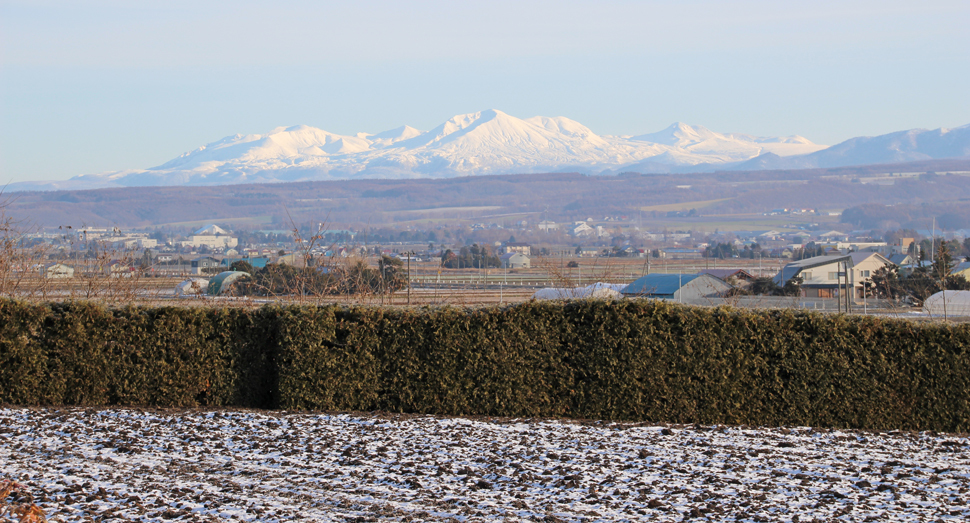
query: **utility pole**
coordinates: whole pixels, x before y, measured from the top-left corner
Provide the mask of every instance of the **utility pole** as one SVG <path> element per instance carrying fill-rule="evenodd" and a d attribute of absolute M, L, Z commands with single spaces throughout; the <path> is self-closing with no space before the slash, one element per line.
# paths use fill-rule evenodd
<path fill-rule="evenodd" d="M 841 272 L 841 267 L 837 264 L 837 290 L 841 293 L 842 286 L 841 277 L 842 279 Z M 842 295 L 838 296 L 837 295 L 838 313 L 842 312 Z"/>
<path fill-rule="evenodd" d="M 411 283 L 410 266 L 410 262 L 411 258 L 414 253 L 413 251 L 409 251 L 404 253 L 407 257 L 407 303 L 410 307 L 411 301 Z"/>
<path fill-rule="evenodd" d="M 847 262 L 842 262 L 842 265 L 845 269 L 845 310 L 846 314 L 851 313 L 852 311 L 852 283 L 849 282 L 849 262 L 845 261 Z"/>

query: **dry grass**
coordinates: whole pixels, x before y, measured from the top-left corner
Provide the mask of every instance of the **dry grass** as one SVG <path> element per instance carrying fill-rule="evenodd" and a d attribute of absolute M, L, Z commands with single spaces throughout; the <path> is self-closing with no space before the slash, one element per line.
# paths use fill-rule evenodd
<path fill-rule="evenodd" d="M 8 479 L 1 479 L 0 484 L 0 522 L 15 521 L 19 523 L 38 523 L 47 521 L 45 513 L 41 508 L 32 502 L 32 497 L 23 485 Z"/>

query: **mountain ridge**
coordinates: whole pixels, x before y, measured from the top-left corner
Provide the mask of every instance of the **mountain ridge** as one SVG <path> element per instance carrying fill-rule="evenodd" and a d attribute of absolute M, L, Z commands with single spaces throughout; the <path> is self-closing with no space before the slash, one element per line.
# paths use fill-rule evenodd
<path fill-rule="evenodd" d="M 46 190 L 133 186 L 208 185 L 373 178 L 441 178 L 471 175 L 576 171 L 588 174 L 635 172 L 681 172 L 750 169 L 788 169 L 841 166 L 862 163 L 886 163 L 970 155 L 970 125 L 949 129 L 899 131 L 875 137 L 856 137 L 831 147 L 815 144 L 801 136 L 761 137 L 738 133 L 719 133 L 703 127 L 677 122 L 660 131 L 630 136 L 598 135 L 579 122 L 563 117 L 538 116 L 521 119 L 495 109 L 453 116 L 427 132 L 406 125 L 374 134 L 341 135 L 305 125 L 274 128 L 266 134 L 236 134 L 211 142 L 155 167 L 82 175 L 60 182 L 23 182 L 11 184 L 9 190 Z"/>

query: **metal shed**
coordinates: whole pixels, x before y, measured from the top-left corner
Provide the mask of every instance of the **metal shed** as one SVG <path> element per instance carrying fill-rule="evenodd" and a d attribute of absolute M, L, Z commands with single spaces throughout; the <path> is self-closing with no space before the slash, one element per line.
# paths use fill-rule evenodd
<path fill-rule="evenodd" d="M 623 289 L 622 294 L 626 297 L 641 297 L 674 300 L 685 300 L 720 297 L 732 289 L 731 285 L 716 277 L 706 274 L 663 274 L 657 273 L 644 276 L 636 280 Z"/>

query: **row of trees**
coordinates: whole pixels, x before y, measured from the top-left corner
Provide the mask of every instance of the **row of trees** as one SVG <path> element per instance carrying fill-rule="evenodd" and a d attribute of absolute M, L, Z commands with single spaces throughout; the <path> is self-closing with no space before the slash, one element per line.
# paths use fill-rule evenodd
<path fill-rule="evenodd" d="M 738 246 L 732 243 L 716 243 L 707 247 L 702 255 L 707 258 L 723 259 L 734 258 L 757 259 L 762 253 L 762 248 L 759 244 L 755 243 L 751 245 L 747 245 L 739 249 Z"/>
<path fill-rule="evenodd" d="M 461 269 L 462 268 L 497 268 L 501 266 L 501 261 L 498 255 L 492 253 L 488 246 L 474 244 L 469 247 L 462 247 L 457 254 L 450 249 L 446 250 L 442 256 L 441 266 L 445 268 Z"/>
<path fill-rule="evenodd" d="M 729 295 L 736 296 L 750 295 L 767 296 L 799 296 L 801 292 L 801 285 L 804 280 L 800 277 L 796 276 L 786 281 L 784 285 L 780 285 L 774 281 L 772 277 L 760 277 L 752 279 L 745 287 L 735 286 Z"/>
<path fill-rule="evenodd" d="M 872 296 L 895 300 L 907 299 L 918 305 L 922 304 L 930 295 L 943 290 L 970 290 L 970 283 L 964 276 L 952 273 L 958 258 L 954 256 L 955 246 L 945 242 L 939 244 L 932 264 L 926 264 L 927 249 L 920 249 L 919 263 L 917 267 L 907 274 L 901 274 L 898 268 L 894 266 L 879 268 L 864 284 L 867 292 Z M 958 247 L 960 242 L 954 242 Z"/>
<path fill-rule="evenodd" d="M 407 276 L 401 260 L 383 255 L 375 268 L 369 266 L 364 260 L 359 259 L 345 266 L 311 267 L 300 268 L 282 264 L 269 264 L 261 268 L 253 268 L 247 261 L 237 261 L 230 266 L 230 270 L 249 273 L 250 277 L 236 281 L 232 294 L 243 296 L 280 296 L 285 295 L 312 296 L 348 294 L 384 294 L 406 289 L 408 285 Z"/>

